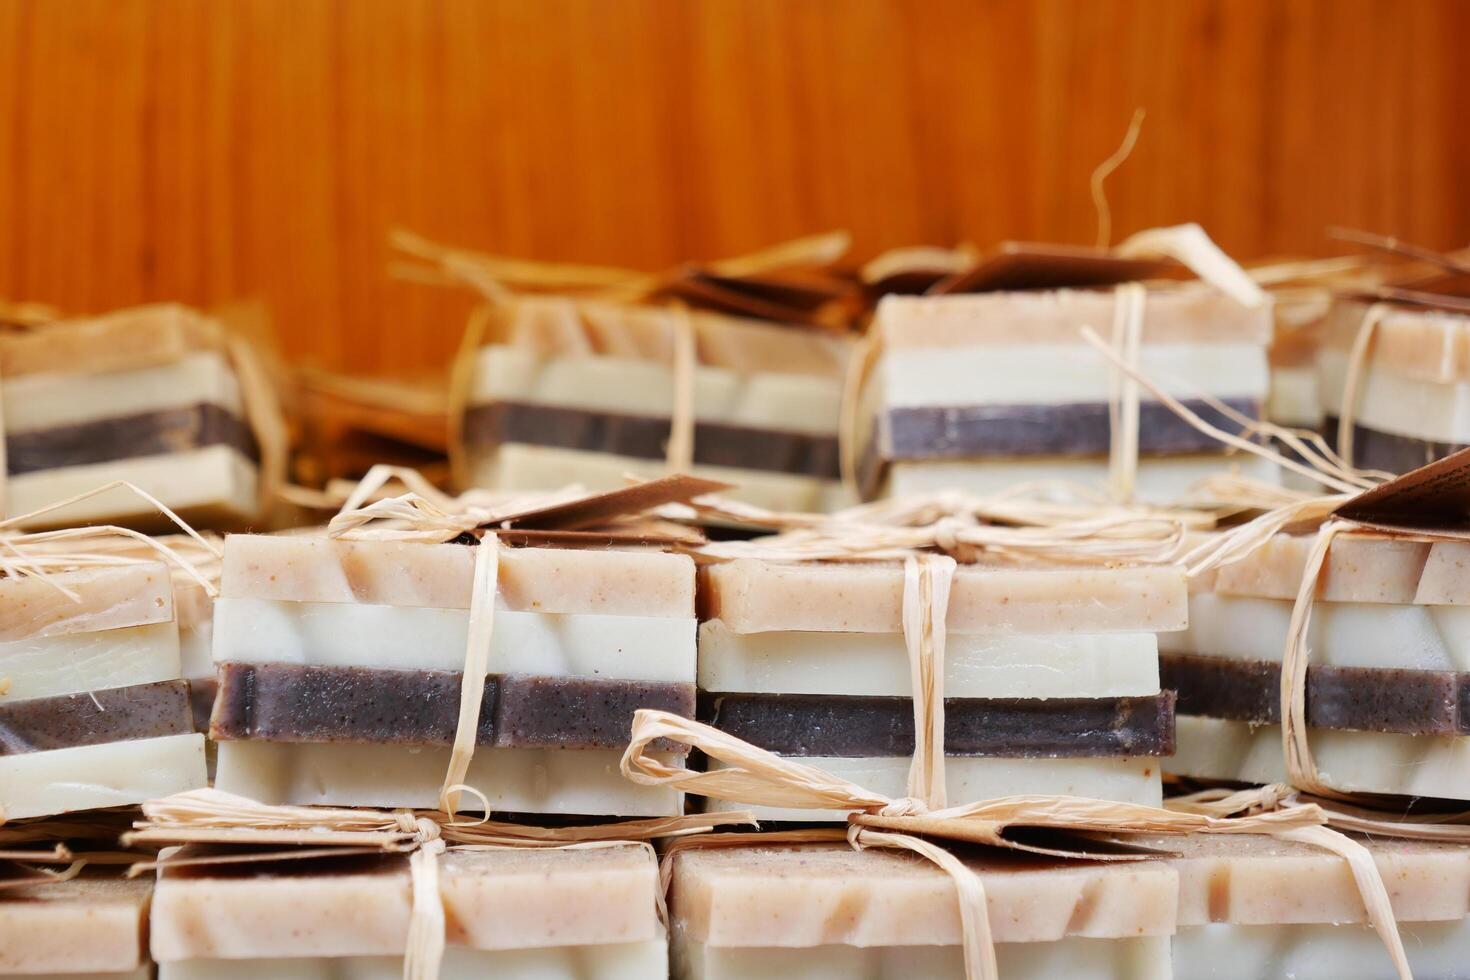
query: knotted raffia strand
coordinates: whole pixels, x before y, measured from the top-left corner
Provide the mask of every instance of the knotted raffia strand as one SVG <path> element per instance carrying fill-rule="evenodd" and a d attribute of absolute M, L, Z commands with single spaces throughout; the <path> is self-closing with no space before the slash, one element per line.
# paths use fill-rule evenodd
<path fill-rule="evenodd" d="M 922 801 L 928 809 L 942 809 L 946 804 L 944 741 L 944 687 L 946 616 L 956 561 L 948 556 L 924 554 L 905 559 L 902 613 L 903 634 L 910 664 L 915 733 L 915 750 L 907 783 L 909 796 Z"/>
<path fill-rule="evenodd" d="M 460 795 L 475 749 L 494 626 L 495 603 L 498 589 L 499 557 L 498 538 L 492 533 L 486 533 L 476 548 L 465 660 L 461 683 L 459 712 L 454 742 L 440 797 L 441 810 L 450 814 L 457 812 Z"/>

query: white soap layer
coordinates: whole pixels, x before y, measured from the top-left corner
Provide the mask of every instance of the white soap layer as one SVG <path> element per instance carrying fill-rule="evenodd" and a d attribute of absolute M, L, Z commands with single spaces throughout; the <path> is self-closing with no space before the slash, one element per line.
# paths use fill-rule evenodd
<path fill-rule="evenodd" d="M 216 445 L 200 449 L 93 464 L 55 468 L 11 476 L 7 486 L 7 511 L 18 516 L 120 480 L 137 485 L 183 516 L 202 515 L 221 522 L 242 521 L 253 515 L 258 508 L 256 466 L 230 446 Z M 103 521 L 131 522 L 144 519 L 158 524 L 165 520 L 150 504 L 125 488 L 117 488 L 49 513 L 23 526 L 70 526 Z"/>
<path fill-rule="evenodd" d="M 908 348 L 886 351 L 879 369 L 885 408 L 902 408 L 998 405 L 1042 405 L 1109 402 L 1113 380 L 1111 362 L 1087 345 L 978 346 L 966 348 Z M 1203 392 L 1218 398 L 1266 399 L 1269 386 L 1266 352 L 1258 345 L 1179 345 L 1143 345 L 1138 361 L 1140 369 L 1167 393 L 1180 398 L 1196 398 Z"/>
<path fill-rule="evenodd" d="M 0 706 L 22 700 L 129 686 L 181 678 L 179 637 L 175 623 L 167 622 L 118 629 L 37 637 L 0 643 L 0 679 L 10 682 L 7 690 L 0 697 Z"/>
<path fill-rule="evenodd" d="M 215 787 L 269 804 L 435 808 L 450 755 L 449 748 L 337 743 L 321 744 L 227 741 L 219 743 Z M 682 812 L 681 794 L 670 789 L 641 787 L 624 778 L 619 769 L 621 750 L 477 748 L 464 782 L 486 795 L 493 810 L 520 813 L 643 817 L 675 815 Z M 479 798 L 466 794 L 460 804 L 467 809 L 477 807 Z M 682 764 L 671 756 L 668 764 Z"/>
<path fill-rule="evenodd" d="M 831 945 L 801 948 L 720 948 L 701 943 L 675 941 L 673 976 L 678 980 L 853 980 L 944 980 L 964 977 L 964 958 L 961 946 L 860 947 Z M 1011 980 L 1170 980 L 1169 938 L 1159 937 L 1117 940 L 1070 938 L 1044 943 L 1000 943 L 995 946 L 1000 977 Z"/>
<path fill-rule="evenodd" d="M 215 662 L 279 663 L 409 670 L 463 671 L 468 635 L 469 611 L 362 604 L 298 602 L 224 597 L 215 605 L 214 658 Z M 487 672 L 690 683 L 696 679 L 695 619 L 495 611 Z"/>
<path fill-rule="evenodd" d="M 1470 607 L 1321 602 L 1314 602 L 1308 636 L 1311 663 L 1348 667 L 1376 667 L 1470 672 Z M 1159 636 L 1160 652 L 1206 655 L 1233 659 L 1281 662 L 1293 606 L 1291 601 L 1199 593 L 1191 595 L 1188 630 Z"/>
<path fill-rule="evenodd" d="M 668 474 L 664 461 L 517 443 L 504 443 L 489 455 L 472 453 L 472 482 L 479 487 L 516 491 L 557 489 L 576 484 L 593 491 L 625 487 L 628 475 L 648 480 Z M 839 481 L 797 475 L 720 466 L 694 465 L 689 471 L 691 475 L 733 484 L 735 489 L 725 493 L 729 497 L 769 509 L 812 511 L 826 510 L 830 499 L 840 499 Z"/>
<path fill-rule="evenodd" d="M 244 413 L 238 381 L 223 356 L 214 352 L 195 352 L 172 364 L 128 371 L 81 374 L 34 374 L 6 380 L 3 393 L 4 428 L 7 433 L 18 433 L 109 418 L 118 418 L 176 408 L 186 408 L 205 403 L 217 405 L 239 418 Z"/>
<path fill-rule="evenodd" d="M 193 733 L 66 748 L 0 757 L 0 807 L 8 820 L 133 804 L 206 786 L 204 735 Z"/>
<path fill-rule="evenodd" d="M 1355 924 L 1267 925 L 1212 924 L 1180 928 L 1173 940 L 1173 980 L 1239 980 L 1243 978 L 1291 978 L 1295 980 L 1381 980 L 1394 974 L 1381 938 L 1369 927 Z M 1470 977 L 1470 919 L 1441 922 L 1399 922 L 1398 927 L 1413 974 L 1426 980 L 1465 980 Z"/>
<path fill-rule="evenodd" d="M 1470 800 L 1470 736 L 1439 737 L 1313 729 L 1309 740 L 1320 776 L 1327 786 L 1342 791 Z M 1165 772 L 1191 777 L 1258 783 L 1285 782 L 1286 776 L 1279 725 L 1252 726 L 1247 723 L 1206 717 L 1181 715 L 1176 718 L 1176 754 L 1163 760 Z"/>
<path fill-rule="evenodd" d="M 1071 457 L 1052 456 L 1031 458 L 1002 458 L 914 461 L 890 463 L 886 488 L 888 496 L 930 493 L 951 488 L 983 496 L 1010 490 L 1021 484 L 1062 481 L 1080 484 L 1094 490 L 1107 487 L 1108 467 L 1105 457 Z M 1145 456 L 1139 460 L 1135 495 L 1138 500 L 1155 503 L 1167 503 L 1185 499 L 1193 485 L 1206 478 L 1233 472 L 1271 484 L 1280 483 L 1279 468 L 1273 463 L 1253 456 L 1205 454 L 1190 454 L 1164 457 Z"/>
<path fill-rule="evenodd" d="M 945 696 L 950 697 L 987 698 L 1117 697 L 1155 694 L 1160 688 L 1155 634 L 1048 634 L 1016 635 L 951 633 L 945 644 Z M 734 634 L 717 619 L 701 624 L 699 634 L 699 687 L 705 691 L 786 694 L 821 694 L 851 696 L 911 696 L 913 690 L 904 638 L 897 634 L 790 632 Z"/>
<path fill-rule="evenodd" d="M 1300 367 L 1272 366 L 1270 392 L 1266 410 L 1266 418 L 1278 424 L 1295 428 L 1317 429 L 1321 425 L 1323 417 L 1316 367 L 1309 365 Z"/>
<path fill-rule="evenodd" d="M 946 757 L 945 769 L 948 804 L 954 806 L 1014 795 L 1065 795 L 1153 806 L 1162 805 L 1161 759 L 1141 757 L 1012 759 L 987 757 Z M 907 757 L 875 758 L 805 757 L 795 760 L 893 799 L 907 795 L 906 788 L 911 759 Z M 843 821 L 847 815 L 844 811 L 768 807 L 711 799 L 705 810 L 752 809 L 759 819 L 790 821 Z M 723 764 L 711 758 L 709 769 L 725 768 Z"/>
<path fill-rule="evenodd" d="M 1370 366 L 1362 372 L 1353 418 L 1356 423 L 1379 431 L 1433 441 L 1470 443 L 1470 383 L 1440 383 L 1413 379 Z M 1327 414 L 1340 415 L 1349 355 L 1329 347 L 1321 352 L 1319 360 L 1320 405 Z"/>
<path fill-rule="evenodd" d="M 181 676 L 185 679 L 211 678 L 215 676 L 215 669 L 212 652 L 213 646 L 213 621 L 200 622 L 192 627 L 180 627 L 178 640 L 180 656 Z"/>
<path fill-rule="evenodd" d="M 134 971 L 124 972 L 91 973 L 1 974 L 7 980 L 152 980 L 154 975 L 151 966 L 143 966 Z"/>
<path fill-rule="evenodd" d="M 480 980 L 487 977 L 516 978 L 520 980 L 658 980 L 667 976 L 667 943 L 662 939 L 643 942 L 514 950 L 486 951 L 447 946 L 439 974 L 440 980 Z M 402 957 L 345 957 L 280 959 L 196 960 L 159 963 L 158 980 L 257 980 L 267 977 L 277 980 L 399 980 L 403 975 Z"/>
<path fill-rule="evenodd" d="M 503 400 L 535 403 L 600 412 L 668 418 L 674 407 L 674 372 L 669 364 L 646 360 L 595 355 L 544 359 L 525 349 L 487 345 L 478 354 L 470 404 L 477 405 Z M 694 409 L 696 419 L 731 423 L 773 430 L 836 434 L 840 411 L 841 381 L 808 375 L 763 373 L 743 375 L 728 369 L 699 365 L 694 372 Z"/>

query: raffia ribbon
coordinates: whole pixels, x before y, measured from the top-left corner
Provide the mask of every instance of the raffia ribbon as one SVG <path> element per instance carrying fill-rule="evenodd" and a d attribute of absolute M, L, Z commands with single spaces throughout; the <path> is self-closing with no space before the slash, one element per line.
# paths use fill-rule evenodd
<path fill-rule="evenodd" d="M 1139 460 L 1140 386 L 1133 376 L 1114 367 L 1110 381 L 1110 426 L 1109 487 L 1114 500 L 1121 502 L 1131 500 L 1135 490 Z M 1119 285 L 1115 290 L 1115 313 L 1113 327 L 1113 344 L 1125 364 L 1136 367 L 1140 356 L 1147 292 L 1142 283 L 1130 282 Z"/>
<path fill-rule="evenodd" d="M 693 318 L 686 304 L 675 302 L 669 312 L 672 335 L 673 398 L 670 420 L 670 434 L 666 448 L 666 468 L 669 473 L 691 473 L 694 460 L 697 342 Z"/>
<path fill-rule="evenodd" d="M 1377 328 L 1391 308 L 1388 303 L 1369 304 L 1350 349 L 1339 409 L 1337 455 L 1351 465 L 1354 453 L 1355 420 L 1360 387 L 1365 373 L 1369 354 Z"/>

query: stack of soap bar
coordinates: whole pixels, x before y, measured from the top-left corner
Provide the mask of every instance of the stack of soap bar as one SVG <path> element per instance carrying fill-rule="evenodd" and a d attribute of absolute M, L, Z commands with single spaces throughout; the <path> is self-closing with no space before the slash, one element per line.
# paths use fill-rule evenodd
<path fill-rule="evenodd" d="M 668 309 L 527 296 L 501 309 L 493 343 L 478 352 L 462 434 L 474 485 L 498 489 L 542 491 L 576 483 L 595 490 L 621 487 L 628 475 L 662 476 L 675 392 L 673 315 Z M 829 332 L 778 325 L 705 312 L 691 312 L 698 362 L 694 372 L 694 474 L 731 482 L 744 500 L 778 509 L 819 510 L 836 501 L 838 486 L 837 433 L 843 374 L 851 344 Z"/>
<path fill-rule="evenodd" d="M 0 579 L 0 809 L 11 819 L 130 804 L 205 786 L 204 736 L 194 732 L 187 685 L 181 678 L 179 643 L 169 569 L 162 564 L 142 563 L 51 573 L 46 581 L 36 577 Z"/>
<path fill-rule="evenodd" d="M 1179 874 L 1178 924 L 1173 944 L 1173 980 L 1239 980 L 1243 978 L 1292 978 L 1296 980 L 1378 980 L 1395 975 L 1388 952 L 1378 934 L 1367 924 L 1364 905 L 1346 860 L 1321 848 L 1247 835 L 1146 838 L 1140 842 L 1181 854 L 1170 862 Z M 1362 841 L 1372 853 L 1388 892 L 1413 976 L 1438 980 L 1466 980 L 1470 972 L 1470 849 L 1463 845 L 1402 841 L 1386 838 Z"/>
<path fill-rule="evenodd" d="M 161 980 L 389 980 L 402 976 L 412 897 L 407 859 L 394 855 L 185 867 L 163 871 L 153 901 L 151 946 Z M 656 980 L 667 976 L 667 942 L 657 914 L 658 876 L 654 854 L 643 846 L 631 845 L 587 850 L 522 849 L 446 853 L 440 859 L 439 890 L 444 905 L 448 944 L 440 975 L 445 980 L 470 980 L 482 977 L 533 977 L 539 980 Z"/>
<path fill-rule="evenodd" d="M 1353 463 L 1360 467 L 1398 473 L 1407 472 L 1470 445 L 1470 316 L 1423 308 L 1392 307 L 1377 324 L 1360 378 L 1351 417 L 1354 425 Z M 1319 379 L 1326 436 L 1335 445 L 1343 411 L 1342 401 L 1350 359 L 1349 353 L 1370 306 L 1362 300 L 1340 300 L 1329 313 L 1319 363 Z"/>
<path fill-rule="evenodd" d="M 960 918 L 953 881 L 944 871 L 913 854 L 878 850 L 857 852 L 844 845 L 693 849 L 675 856 L 671 900 L 671 943 L 675 977 L 681 980 L 755 980 L 768 977 L 814 980 L 860 977 L 877 980 L 963 978 Z M 1165 861 L 1062 865 L 993 854 L 966 860 L 983 880 L 1001 977 L 1007 980 L 1168 980 L 1178 878 Z"/>
<path fill-rule="evenodd" d="M 1415 542 L 1357 533 L 1336 538 L 1329 553 L 1312 612 L 1306 694 L 1310 743 L 1322 780 L 1343 791 L 1470 799 L 1470 544 Z M 1189 630 L 1160 639 L 1164 686 L 1178 691 L 1178 755 L 1166 761 L 1165 770 L 1192 777 L 1270 783 L 1286 778 L 1280 728 L 1280 671 L 1291 612 L 1314 538 L 1282 534 L 1241 561 L 1223 566 L 1198 584 L 1190 599 Z"/>
<path fill-rule="evenodd" d="M 879 304 L 875 322 L 883 351 L 863 395 L 860 471 L 865 496 L 914 493 L 954 487 L 985 494 L 1036 480 L 1068 480 L 1097 485 L 1105 482 L 1110 441 L 1111 364 L 1079 336 L 1084 325 L 1109 338 L 1118 299 L 1109 291 L 1048 290 L 917 297 L 888 296 Z M 1259 417 L 1268 392 L 1266 350 L 1272 327 L 1270 307 L 1250 309 L 1201 284 L 1149 290 L 1138 366 L 1150 378 L 1197 413 L 1226 429 L 1239 428 L 1200 397 L 1203 392 L 1252 419 Z M 1197 480 L 1235 465 L 1264 479 L 1274 479 L 1274 467 L 1256 459 L 1222 460 L 1220 443 L 1190 426 L 1145 391 L 1140 405 L 1138 492 L 1144 499 L 1173 500 Z"/>
<path fill-rule="evenodd" d="M 22 514 L 123 479 L 144 488 L 197 526 L 241 524 L 258 514 L 256 444 L 245 418 L 241 389 L 217 323 L 182 307 L 154 305 L 93 319 L 56 323 L 40 331 L 0 334 L 0 372 L 4 378 L 3 398 L 8 512 Z M 56 527 L 104 521 L 152 524 L 161 521 L 151 504 L 120 489 L 37 519 Z"/>
<path fill-rule="evenodd" d="M 466 545 L 347 541 L 311 536 L 231 535 L 225 542 L 221 597 L 215 602 L 214 657 L 220 683 L 210 734 L 218 743 L 217 788 L 271 803 L 430 807 L 436 805 L 456 730 L 468 632 L 475 550 Z M 694 567 L 689 557 L 642 550 L 502 549 L 487 677 L 474 757 L 466 780 L 498 811 L 628 816 L 681 813 L 681 795 L 666 788 L 639 787 L 621 777 L 619 762 L 636 709 L 647 707 L 693 715 L 695 671 Z"/>
<path fill-rule="evenodd" d="M 146 878 L 130 880 L 88 869 L 79 877 L 64 881 L 42 881 L 0 889 L 0 976 L 17 980 L 47 978 L 54 980 L 93 978 L 100 980 L 147 980 L 152 974 L 146 944 L 149 898 L 154 883 Z"/>
<path fill-rule="evenodd" d="M 1183 574 L 1176 568 L 1066 568 L 961 566 L 955 576 L 948 610 L 945 664 L 946 778 L 950 805 L 1014 794 L 1064 794 L 1156 805 L 1161 801 L 1160 758 L 1173 750 L 1173 696 L 1160 690 L 1155 632 L 1184 628 L 1187 597 Z M 711 566 L 702 572 L 699 681 L 702 719 L 761 748 L 806 762 L 889 797 L 903 796 L 915 743 L 910 668 L 902 630 L 903 567 L 899 564 L 779 564 L 747 559 Z M 782 819 L 830 819 L 843 816 L 822 811 L 758 810 L 763 816 Z"/>

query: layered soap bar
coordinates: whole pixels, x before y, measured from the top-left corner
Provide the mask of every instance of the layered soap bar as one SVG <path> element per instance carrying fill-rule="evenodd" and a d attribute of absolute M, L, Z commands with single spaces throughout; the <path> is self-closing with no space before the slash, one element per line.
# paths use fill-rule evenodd
<path fill-rule="evenodd" d="M 520 297 L 497 312 L 496 342 L 479 350 L 462 431 L 474 485 L 513 490 L 553 488 L 574 483 L 598 489 L 619 487 L 628 473 L 662 473 L 675 403 L 675 322 L 669 309 L 551 297 Z M 750 501 L 784 509 L 816 509 L 826 504 L 838 480 L 837 426 L 848 343 L 836 336 L 706 312 L 690 315 L 697 363 L 693 371 L 693 472 L 732 483 Z"/>
<path fill-rule="evenodd" d="M 163 871 L 153 901 L 151 944 L 161 980 L 280 977 L 296 980 L 385 980 L 402 975 L 412 896 L 407 859 L 394 855 L 179 867 Z M 448 980 L 493 976 L 535 977 L 550 980 L 640 980 L 667 976 L 667 942 L 658 915 L 658 873 L 652 850 L 639 844 L 582 850 L 534 849 L 448 852 L 439 858 L 439 897 L 444 906 L 448 946 L 440 975 Z"/>
<path fill-rule="evenodd" d="M 195 734 L 187 684 L 181 679 L 179 643 L 169 568 L 161 564 L 142 563 L 50 573 L 47 577 L 0 578 L 0 809 L 11 819 L 135 803 L 205 785 L 204 736 Z"/>
<path fill-rule="evenodd" d="M 154 885 L 148 878 L 124 879 L 116 874 L 88 868 L 78 877 L 63 881 L 43 880 L 0 888 L 0 976 L 14 978 L 72 978 L 92 980 L 147 980 L 152 974 L 147 945 L 149 899 Z"/>
<path fill-rule="evenodd" d="M 1367 920 L 1364 905 L 1346 860 L 1320 848 L 1251 835 L 1203 835 L 1180 838 L 1146 838 L 1141 842 L 1179 853 L 1170 863 L 1179 875 L 1178 926 L 1173 941 L 1174 980 L 1224 980 L 1242 977 L 1292 977 L 1298 980 L 1373 980 L 1395 974 L 1388 953 Z M 1379 839 L 1363 839 L 1385 883 L 1414 976 L 1464 980 L 1470 972 L 1470 848 L 1460 845 Z"/>
<path fill-rule="evenodd" d="M 916 297 L 888 296 L 880 303 L 875 320 L 883 351 L 862 395 L 861 476 L 865 494 L 915 492 L 945 483 L 981 492 L 1031 479 L 1086 479 L 1092 472 L 1072 472 L 1079 462 L 1105 459 L 1111 445 L 1115 372 L 1108 360 L 1081 340 L 1084 325 L 1103 332 L 1113 321 L 1117 299 L 1107 291 L 1055 290 Z M 1201 284 L 1150 289 L 1137 367 L 1166 391 L 1221 429 L 1239 430 L 1239 417 L 1259 418 L 1270 388 L 1265 346 L 1271 335 L 1271 308 L 1249 309 Z M 1167 469 L 1189 469 L 1200 454 L 1218 472 L 1220 445 L 1146 394 L 1139 406 L 1139 452 L 1144 455 L 1143 470 L 1164 461 L 1157 476 L 1140 472 L 1140 489 L 1151 497 L 1179 495 Z M 992 475 L 965 472 L 997 465 Z"/>
<path fill-rule="evenodd" d="M 954 576 L 946 619 L 945 710 L 946 781 L 951 805 L 1016 793 L 1053 793 L 1157 804 L 1160 758 L 1174 751 L 1174 696 L 1160 687 L 1155 632 L 1184 628 L 1187 595 L 1182 572 L 1173 568 L 1070 568 L 962 565 Z M 885 795 L 902 796 L 915 744 L 910 666 L 902 632 L 903 568 L 897 563 L 783 564 L 746 559 L 707 567 L 702 574 L 699 681 L 703 721 L 777 754 L 795 757 Z M 827 811 L 769 810 L 762 815 L 783 819 L 832 819 Z"/>
<path fill-rule="evenodd" d="M 690 849 L 675 855 L 670 900 L 673 975 L 690 980 L 749 980 L 773 976 L 810 980 L 861 976 L 875 980 L 921 977 L 937 979 L 964 977 L 960 916 L 953 882 L 945 872 L 913 854 L 879 850 L 854 851 L 844 844 Z M 1060 865 L 992 854 L 965 858 L 984 886 L 1000 974 L 1008 980 L 1050 980 L 1061 976 L 1096 980 L 1168 980 L 1171 936 L 1174 930 L 1178 875 L 1165 862 Z"/>
<path fill-rule="evenodd" d="M 210 732 L 220 745 L 216 786 L 269 802 L 428 807 L 436 802 L 458 722 L 462 686 L 477 683 L 484 693 L 468 783 L 487 796 L 495 810 L 641 817 L 680 812 L 679 794 L 632 785 L 617 770 L 636 709 L 655 708 L 693 716 L 695 704 L 694 568 L 690 558 L 646 550 L 598 551 L 534 548 L 500 550 L 495 612 L 485 677 L 464 679 L 475 552 L 472 546 L 343 541 L 323 537 L 234 535 L 226 539 L 220 598 L 215 602 L 214 657 L 219 686 Z M 674 746 L 654 747 L 672 759 L 681 758 Z"/>
<path fill-rule="evenodd" d="M 1470 371 L 1466 352 L 1470 350 L 1470 316 L 1445 311 L 1400 306 L 1388 308 L 1373 328 L 1373 341 L 1367 350 L 1351 415 L 1354 427 L 1353 462 L 1359 467 L 1405 473 L 1470 444 Z M 1343 400 L 1353 344 L 1371 307 L 1364 301 L 1345 299 L 1336 302 L 1327 317 L 1324 344 L 1318 360 L 1319 389 L 1326 435 L 1335 442 L 1344 414 Z"/>
<path fill-rule="evenodd" d="M 257 514 L 255 437 L 245 419 L 244 397 L 218 324 L 182 307 L 153 305 L 102 317 L 54 324 L 44 331 L 6 334 L 0 341 L 6 381 L 3 393 L 9 511 L 19 515 L 120 479 L 144 488 L 195 524 L 241 522 Z M 108 520 L 156 524 L 157 517 L 148 503 L 120 490 L 38 518 L 53 526 Z"/>
<path fill-rule="evenodd" d="M 1470 749 L 1470 599 L 1464 572 L 1470 546 L 1457 542 L 1435 543 L 1398 540 L 1365 533 L 1338 536 L 1327 556 L 1306 639 L 1308 655 L 1305 702 L 1310 744 L 1323 781 L 1338 790 L 1470 799 L 1470 781 L 1459 770 Z M 1160 639 L 1163 686 L 1178 691 L 1178 753 L 1164 767 L 1185 776 L 1273 783 L 1285 777 L 1281 740 L 1281 664 L 1294 603 L 1313 538 L 1280 534 L 1245 559 L 1222 567 L 1191 596 L 1189 629 Z"/>

